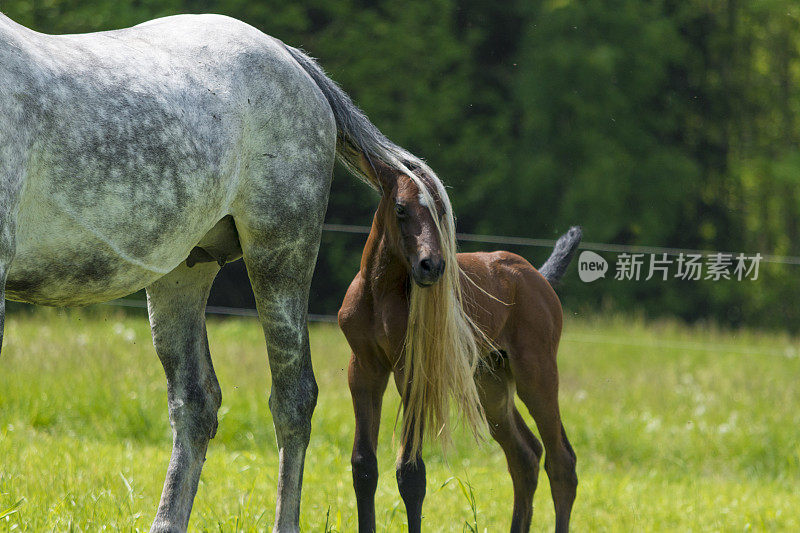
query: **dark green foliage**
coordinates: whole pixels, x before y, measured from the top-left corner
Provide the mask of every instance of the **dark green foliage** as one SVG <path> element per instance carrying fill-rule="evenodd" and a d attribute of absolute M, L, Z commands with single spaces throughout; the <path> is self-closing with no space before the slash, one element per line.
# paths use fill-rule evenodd
<path fill-rule="evenodd" d="M 575 223 L 583 226 L 586 241 L 732 251 L 800 255 L 799 43 L 800 11 L 793 1 L 553 0 L 543 2 L 467 0 L 307 0 L 303 2 L 237 0 L 4 0 L 0 9 L 15 20 L 41 31 L 57 33 L 101 30 L 131 25 L 154 17 L 184 12 L 218 12 L 236 17 L 313 54 L 388 136 L 429 161 L 450 187 L 461 231 L 553 238 Z M 628 282 L 604 280 L 587 286 L 569 275 L 561 294 L 572 309 L 617 308 L 650 314 L 797 329 L 800 325 L 800 266 L 764 265 L 758 282 Z M 364 236 L 325 234 L 311 301 L 311 312 L 334 313 L 356 269 Z M 327 221 L 368 225 L 377 200 L 373 192 L 337 168 Z M 545 249 L 516 249 L 538 265 L 548 254 Z"/>

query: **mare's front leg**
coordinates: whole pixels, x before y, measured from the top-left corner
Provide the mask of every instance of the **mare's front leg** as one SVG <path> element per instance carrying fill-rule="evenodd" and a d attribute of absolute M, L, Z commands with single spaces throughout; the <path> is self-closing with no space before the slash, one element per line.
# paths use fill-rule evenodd
<path fill-rule="evenodd" d="M 173 431 L 173 449 L 159 507 L 151 531 L 164 532 L 186 531 L 209 440 L 215 435 L 217 427 L 217 412 L 221 403 L 221 393 L 210 357 L 206 332 L 204 311 L 210 287 L 220 267 L 215 263 L 203 263 L 190 268 L 183 264 L 146 289 L 153 340 L 168 380 L 168 402 L 170 421 Z"/>
<path fill-rule="evenodd" d="M 421 529 L 421 521 L 423 501 L 426 494 L 426 469 L 420 453 L 412 458 L 410 453 L 411 447 L 411 442 L 402 442 L 396 469 L 396 475 L 399 491 L 406 508 L 409 533 L 419 533 Z M 403 392 L 403 377 L 399 371 L 395 373 L 395 381 L 402 398 Z M 423 438 L 423 432 L 420 432 L 420 437 Z M 404 410 L 404 417 L 408 415 Z M 413 430 L 408 433 L 413 435 Z"/>
<path fill-rule="evenodd" d="M 351 459 L 353 483 L 357 501 L 359 533 L 373 533 L 376 527 L 374 498 L 378 479 L 378 466 L 376 452 L 381 414 L 382 400 L 388 381 L 389 371 L 380 364 L 377 354 L 369 348 L 359 349 L 355 348 L 349 364 L 348 378 L 355 415 L 355 435 Z"/>

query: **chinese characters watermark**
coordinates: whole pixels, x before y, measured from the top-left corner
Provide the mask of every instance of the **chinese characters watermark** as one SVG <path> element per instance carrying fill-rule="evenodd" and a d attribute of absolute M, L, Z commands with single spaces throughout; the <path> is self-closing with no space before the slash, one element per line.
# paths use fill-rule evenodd
<path fill-rule="evenodd" d="M 759 268 L 762 257 L 760 253 L 753 255 L 725 253 L 720 252 L 704 254 L 700 253 L 681 253 L 676 254 L 660 253 L 621 253 L 617 255 L 614 271 L 614 280 L 636 281 L 656 279 L 664 281 L 675 279 L 690 281 L 718 281 L 722 280 L 753 281 L 758 280 Z M 591 251 L 585 251 L 580 254 L 578 264 L 580 280 L 590 282 L 605 276 L 609 268 L 608 262 L 600 255 Z"/>

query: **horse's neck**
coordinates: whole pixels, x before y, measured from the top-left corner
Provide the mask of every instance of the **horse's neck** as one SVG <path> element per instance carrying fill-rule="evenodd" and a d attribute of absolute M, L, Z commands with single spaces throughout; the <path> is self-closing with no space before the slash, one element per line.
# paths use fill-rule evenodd
<path fill-rule="evenodd" d="M 401 294 L 405 292 L 409 276 L 406 269 L 392 249 L 384 229 L 379 210 L 375 215 L 368 239 L 363 252 L 361 262 L 361 275 L 367 282 L 367 289 L 373 297 L 395 293 Z"/>

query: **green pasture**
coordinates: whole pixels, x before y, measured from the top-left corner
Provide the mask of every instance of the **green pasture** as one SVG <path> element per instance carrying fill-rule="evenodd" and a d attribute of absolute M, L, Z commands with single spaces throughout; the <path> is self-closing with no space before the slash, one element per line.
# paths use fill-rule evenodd
<path fill-rule="evenodd" d="M 560 353 L 562 411 L 566 428 L 578 457 L 579 489 L 573 515 L 574 531 L 800 531 L 800 343 L 789 336 L 610 317 L 590 319 L 569 317 Z M 165 379 L 150 340 L 146 316 L 102 308 L 70 312 L 48 310 L 10 313 L 0 365 L 0 531 L 48 531 L 147 530 L 156 508 L 170 451 Z M 218 435 L 211 443 L 189 528 L 198 531 L 251 531 L 271 528 L 275 502 L 276 446 L 267 400 L 270 382 L 262 333 L 253 319 L 209 319 L 210 345 L 224 396 Z M 320 394 L 306 466 L 301 525 L 303 531 L 355 531 L 356 515 L 349 461 L 353 424 L 345 373 L 349 350 L 335 325 L 312 325 L 310 338 Z M 509 527 L 512 491 L 501 452 L 491 441 L 477 444 L 459 432 L 455 447 L 444 457 L 438 449 L 427 447 L 428 489 L 423 522 L 428 531 L 501 531 Z M 378 531 L 404 531 L 405 516 L 394 478 L 393 424 L 397 406 L 396 391 L 388 390 L 379 451 L 381 475 L 377 495 Z M 547 477 L 542 473 L 535 501 L 533 531 L 550 531 L 554 524 Z"/>

